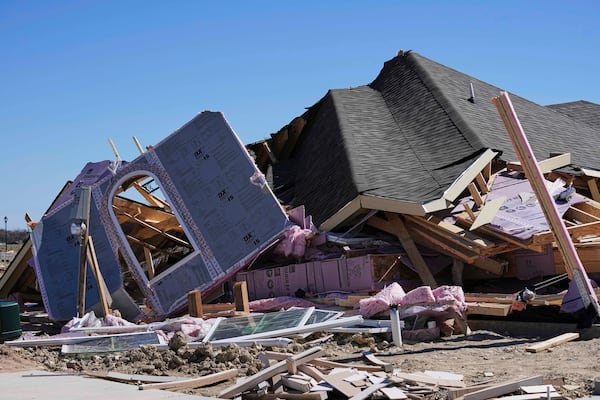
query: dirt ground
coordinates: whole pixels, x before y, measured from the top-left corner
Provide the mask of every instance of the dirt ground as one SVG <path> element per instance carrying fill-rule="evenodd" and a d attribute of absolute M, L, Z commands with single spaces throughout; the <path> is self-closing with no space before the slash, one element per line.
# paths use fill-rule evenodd
<path fill-rule="evenodd" d="M 468 386 L 488 382 L 501 383 L 514 379 L 540 375 L 553 384 L 566 399 L 574 399 L 592 395 L 595 380 L 600 378 L 600 365 L 597 358 L 600 353 L 600 339 L 574 341 L 537 353 L 526 352 L 525 348 L 536 340 L 506 337 L 487 331 L 475 331 L 469 335 L 454 336 L 431 342 L 405 343 L 401 348 L 389 344 L 384 337 L 354 336 L 337 336 L 320 345 L 326 350 L 328 359 L 351 363 L 361 363 L 361 356 L 364 351 L 371 351 L 381 360 L 392 364 L 403 372 L 444 371 L 463 375 Z M 233 368 L 240 368 L 240 375 L 252 375 L 262 367 L 256 355 L 262 350 L 271 350 L 292 353 L 303 351 L 307 345 L 295 343 L 284 348 L 265 348 L 258 346 L 243 348 L 235 346 L 220 349 L 209 347 L 191 349 L 186 346 L 162 352 L 152 348 L 145 348 L 114 354 L 90 356 L 86 358 L 76 358 L 60 355 L 60 348 L 22 348 L 0 345 L 0 372 L 37 369 L 78 374 L 87 371 L 113 371 L 131 374 L 170 375 L 195 377 Z M 191 394 L 214 395 L 231 385 L 230 381 L 212 387 L 183 391 Z M 436 399 L 446 398 L 443 391 L 434 395 Z"/>

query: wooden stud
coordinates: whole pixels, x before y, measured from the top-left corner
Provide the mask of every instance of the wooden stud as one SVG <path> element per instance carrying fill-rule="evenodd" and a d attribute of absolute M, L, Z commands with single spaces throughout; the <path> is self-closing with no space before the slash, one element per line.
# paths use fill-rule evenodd
<path fill-rule="evenodd" d="M 600 192 L 598 188 L 597 178 L 592 178 L 587 181 L 587 184 L 591 194 L 593 200 L 596 201 L 600 201 Z"/>
<path fill-rule="evenodd" d="M 528 378 L 510 381 L 473 392 L 465 394 L 463 398 L 465 400 L 486 400 L 492 398 L 499 397 L 503 395 L 517 391 L 521 386 L 543 384 L 543 375 L 538 375 Z"/>
<path fill-rule="evenodd" d="M 312 364 L 319 367 L 330 368 L 352 368 L 361 371 L 371 372 L 375 372 L 382 371 L 383 367 L 380 366 L 368 365 L 348 364 L 322 359 L 315 359 L 311 361 L 311 365 Z"/>
<path fill-rule="evenodd" d="M 575 340 L 579 338 L 579 333 L 566 333 L 555 337 L 535 344 L 527 347 L 524 349 L 528 352 L 532 352 L 536 353 L 562 344 L 571 341 Z"/>
<path fill-rule="evenodd" d="M 143 245 L 145 259 L 146 261 L 146 266 L 147 270 L 148 280 L 152 280 L 154 278 L 155 274 L 155 270 L 153 261 L 151 251 L 148 247 L 144 246 Z"/>
<path fill-rule="evenodd" d="M 240 311 L 246 313 L 250 312 L 248 291 L 247 288 L 247 282 L 245 281 L 234 282 L 233 288 L 235 308 L 236 311 Z"/>
<path fill-rule="evenodd" d="M 366 360 L 373 365 L 375 365 L 379 366 L 383 368 L 384 372 L 391 372 L 393 369 L 393 365 L 389 363 L 383 361 L 377 358 L 372 352 L 366 351 L 362 353 L 362 357 Z"/>
<path fill-rule="evenodd" d="M 476 186 L 472 181 L 468 186 L 468 189 L 476 205 L 479 207 L 483 206 L 484 202 L 483 198 L 479 192 Z"/>
<path fill-rule="evenodd" d="M 432 288 L 436 288 L 437 284 L 432 274 L 411 237 L 404 224 L 400 216 L 394 213 L 386 212 L 386 217 L 391 223 L 395 234 L 408 254 L 409 258 L 415 267 L 419 276 L 425 285 L 429 286 Z"/>
<path fill-rule="evenodd" d="M 203 318 L 203 308 L 201 294 L 201 290 L 193 290 L 188 292 L 187 296 L 188 310 L 189 315 L 192 317 Z"/>
<path fill-rule="evenodd" d="M 476 180 L 482 193 L 486 194 L 489 193 L 490 189 L 482 173 L 480 173 L 476 176 Z"/>
<path fill-rule="evenodd" d="M 99 267 L 92 236 L 89 236 L 88 239 L 86 257 L 96 281 L 100 302 L 103 314 L 103 316 L 109 315 L 110 311 L 109 307 L 108 300 L 110 296 L 103 276 Z"/>

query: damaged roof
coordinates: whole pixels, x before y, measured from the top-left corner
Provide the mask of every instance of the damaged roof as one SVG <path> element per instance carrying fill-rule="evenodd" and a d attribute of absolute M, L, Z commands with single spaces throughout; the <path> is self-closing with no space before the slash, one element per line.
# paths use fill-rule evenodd
<path fill-rule="evenodd" d="M 425 214 L 424 205 L 442 198 L 459 176 L 489 149 L 499 152 L 504 161 L 516 161 L 517 157 L 491 98 L 499 95 L 502 89 L 440 64 L 411 51 L 403 53 L 388 61 L 372 83 L 354 88 L 331 90 L 302 116 L 305 124 L 291 151 L 274 155 L 279 159 L 273 165 L 273 185 L 278 196 L 289 206 L 305 205 L 317 224 L 321 224 L 344 207 L 361 198 L 356 207 L 367 208 L 370 201 L 400 204 L 402 209 L 389 210 L 411 214 Z M 600 169 L 595 149 L 598 128 L 575 120 L 564 114 L 511 94 L 511 99 L 538 160 L 548 158 L 550 154 L 571 151 L 573 162 Z M 272 147 L 277 148 L 278 135 L 283 133 L 288 142 L 292 137 L 285 127 L 271 141 Z M 372 208 L 386 209 L 380 205 Z"/>

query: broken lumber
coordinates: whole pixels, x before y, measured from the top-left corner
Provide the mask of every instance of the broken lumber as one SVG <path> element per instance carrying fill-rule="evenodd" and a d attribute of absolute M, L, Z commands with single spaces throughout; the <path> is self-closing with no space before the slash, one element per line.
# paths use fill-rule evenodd
<path fill-rule="evenodd" d="M 238 383 L 219 393 L 218 397 L 227 398 L 232 398 L 236 395 L 255 386 L 260 383 L 276 375 L 287 371 L 287 362 L 284 360 L 258 372 L 248 379 Z M 315 347 L 291 357 L 291 359 L 300 364 L 302 364 L 312 360 L 325 354 L 325 351 L 319 347 Z"/>
<path fill-rule="evenodd" d="M 525 348 L 526 351 L 536 353 L 577 339 L 580 337 L 579 333 L 566 333 L 556 337 L 534 344 Z"/>
<path fill-rule="evenodd" d="M 345 397 L 351 398 L 357 395 L 361 392 L 360 388 L 355 386 L 351 383 L 345 379 L 348 378 L 356 374 L 356 372 L 349 369 L 348 370 L 339 372 L 334 374 L 324 375 L 323 380 L 336 390 L 343 394 Z"/>
<path fill-rule="evenodd" d="M 377 391 L 389 385 L 391 383 L 387 381 L 385 381 L 380 383 L 370 386 L 359 393 L 358 394 L 351 397 L 350 400 L 363 400 L 367 399 L 373 394 Z"/>
<path fill-rule="evenodd" d="M 142 382 L 149 383 L 171 383 L 175 381 L 179 381 L 184 380 L 180 377 L 166 376 L 158 376 L 138 374 L 126 374 L 112 371 L 108 372 L 90 371 L 85 371 L 84 374 L 91 377 L 124 383 L 138 383 Z"/>
<path fill-rule="evenodd" d="M 256 393 L 245 393 L 241 396 L 243 400 L 276 400 L 280 399 L 287 400 L 324 400 L 328 398 L 327 392 L 321 391 L 305 393 L 289 393 L 285 392 L 279 393 L 266 393 L 262 394 Z"/>
<path fill-rule="evenodd" d="M 399 372 L 394 374 L 394 376 L 408 382 L 422 383 L 423 384 L 444 387 L 463 388 L 467 385 L 462 381 L 457 380 L 443 379 L 433 378 L 423 374 L 411 373 L 405 373 Z"/>
<path fill-rule="evenodd" d="M 377 358 L 373 353 L 369 351 L 365 351 L 364 353 L 363 351 L 363 358 L 373 365 L 379 366 L 382 367 L 383 371 L 386 372 L 392 372 L 393 369 L 393 365 L 389 363 L 383 361 Z"/>
<path fill-rule="evenodd" d="M 350 364 L 342 363 L 318 358 L 311 361 L 310 363 L 314 365 L 319 367 L 332 368 L 355 368 L 353 369 L 369 372 L 376 372 L 384 370 L 382 366 L 364 365 Z"/>
<path fill-rule="evenodd" d="M 470 393 L 464 395 L 464 400 L 484 400 L 504 395 L 519 390 L 521 386 L 543 384 L 543 375 L 538 375 L 532 377 L 510 381 L 502 384 L 491 386 L 491 387 Z"/>
<path fill-rule="evenodd" d="M 176 381 L 171 382 L 153 383 L 139 385 L 139 390 L 160 389 L 165 389 L 169 390 L 174 389 L 191 389 L 209 385 L 236 377 L 239 373 L 239 369 L 230 369 L 228 370 L 196 378 Z"/>

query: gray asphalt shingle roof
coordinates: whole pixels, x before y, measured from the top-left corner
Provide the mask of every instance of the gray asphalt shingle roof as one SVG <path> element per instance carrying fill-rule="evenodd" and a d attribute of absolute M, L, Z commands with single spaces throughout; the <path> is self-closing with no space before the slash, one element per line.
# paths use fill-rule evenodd
<path fill-rule="evenodd" d="M 438 198 L 467 167 L 487 148 L 501 151 L 503 160 L 516 162 L 517 158 L 491 97 L 499 96 L 501 89 L 435 62 L 410 51 L 387 61 L 381 72 L 371 84 L 354 88 L 330 90 L 305 116 L 307 123 L 290 159 L 283 163 L 288 173 L 291 164 L 295 174 L 277 175 L 277 163 L 274 167 L 274 184 L 289 187 L 287 203 L 291 205 L 304 204 L 317 223 L 324 221 L 360 194 L 421 204 Z M 510 94 L 513 104 L 537 158 L 544 159 L 554 152 L 571 152 L 573 162 L 600 169 L 595 146 L 599 129 L 515 95 Z M 471 83 L 475 94 L 474 102 L 469 100 Z"/>
<path fill-rule="evenodd" d="M 596 129 L 600 129 L 600 105 L 598 104 L 582 100 L 577 101 L 546 106 L 554 110 L 568 116 L 573 119 L 588 124 Z"/>

